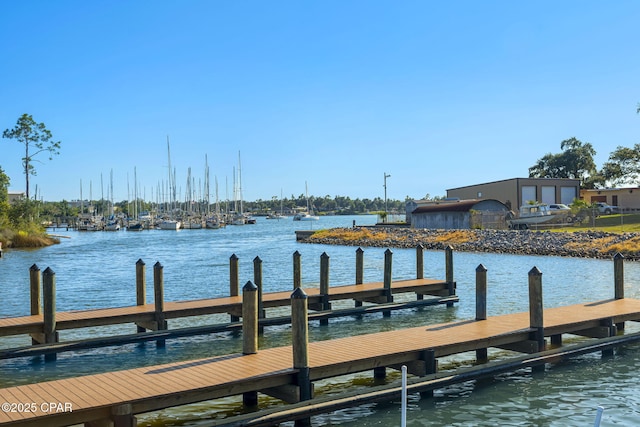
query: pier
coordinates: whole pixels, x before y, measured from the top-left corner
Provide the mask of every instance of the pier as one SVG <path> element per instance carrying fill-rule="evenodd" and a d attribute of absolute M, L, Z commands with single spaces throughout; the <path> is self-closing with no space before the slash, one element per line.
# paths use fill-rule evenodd
<path fill-rule="evenodd" d="M 640 333 L 625 333 L 625 322 L 640 322 L 640 300 L 624 298 L 623 256 L 615 255 L 614 260 L 614 279 L 612 299 L 545 309 L 543 305 L 542 273 L 535 266 L 528 272 L 529 311 L 490 317 L 487 312 L 487 269 L 481 264 L 476 270 L 476 314 L 475 319 L 308 343 L 309 295 L 299 286 L 288 295 L 291 308 L 292 345 L 259 350 L 257 343 L 259 308 L 258 288 L 249 281 L 242 289 L 243 305 L 242 309 L 243 349 L 242 353 L 19 386 L 0 389 L 0 400 L 7 403 L 8 410 L 0 413 L 0 424 L 20 426 L 60 426 L 83 423 L 88 426 L 135 426 L 137 414 L 207 400 L 240 395 L 247 406 L 256 409 L 253 413 L 226 420 L 215 420 L 216 425 L 241 426 L 273 425 L 275 419 L 296 420 L 296 426 L 310 425 L 309 414 L 340 408 L 346 401 L 363 403 L 393 395 L 393 390 L 379 390 L 367 396 L 334 397 L 332 401 L 315 401 L 313 387 L 314 381 L 371 370 L 374 377 L 383 378 L 388 370 L 405 366 L 414 378 L 412 391 L 426 391 L 452 383 L 507 370 L 530 366 L 537 369 L 568 355 L 594 351 L 610 354 L 616 344 L 640 340 Z M 438 374 L 438 358 L 474 351 L 479 365 L 466 374 Z M 289 404 L 266 415 L 256 407 L 258 392 L 276 397 Z M 502 348 L 525 354 L 496 364 L 487 360 L 487 348 Z M 594 338 L 576 346 L 563 346 L 563 336 L 567 334 Z M 20 410 L 28 403 L 29 410 Z"/>
<path fill-rule="evenodd" d="M 136 264 L 136 306 L 60 312 L 56 312 L 56 278 L 52 268 L 47 268 L 41 273 L 37 265 L 30 268 L 31 314 L 27 316 L 0 318 L 0 337 L 27 334 L 31 336 L 34 347 L 0 350 L 0 358 L 19 357 L 30 355 L 45 354 L 48 360 L 55 359 L 56 352 L 150 340 L 156 340 L 162 346 L 162 340 L 177 337 L 240 329 L 243 307 L 243 298 L 240 292 L 239 273 L 239 259 L 233 254 L 229 260 L 229 296 L 187 301 L 165 301 L 163 267 L 158 261 L 153 267 L 154 303 L 146 304 L 146 264 L 140 259 Z M 418 306 L 442 304 L 452 305 L 459 300 L 455 295 L 455 283 L 453 279 L 453 248 L 445 250 L 445 268 L 448 273 L 446 280 L 424 278 L 423 248 L 419 245 L 416 249 L 416 268 L 415 279 L 392 280 L 392 251 L 386 250 L 384 264 L 384 280 L 380 282 L 363 283 L 364 269 L 364 252 L 360 247 L 356 251 L 355 285 L 329 286 L 329 256 L 323 252 L 320 261 L 321 266 L 320 287 L 306 289 L 309 308 L 315 312 L 309 317 L 326 324 L 330 318 L 382 311 L 386 317 L 391 311 Z M 259 310 L 258 319 L 261 326 L 289 323 L 290 317 L 266 318 L 267 309 L 288 306 L 290 302 L 290 291 L 262 293 L 262 261 L 257 256 L 253 261 L 253 282 L 257 289 Z M 137 334 L 84 340 L 66 343 L 60 342 L 59 331 L 128 323 L 136 325 Z M 211 314 L 227 314 L 231 317 L 229 323 L 169 330 L 168 320 Z M 293 289 L 302 287 L 301 278 L 301 255 L 296 251 L 293 255 Z M 332 310 L 331 302 L 352 299 L 355 306 L 351 309 Z M 417 301 L 394 302 L 394 294 L 416 294 Z"/>

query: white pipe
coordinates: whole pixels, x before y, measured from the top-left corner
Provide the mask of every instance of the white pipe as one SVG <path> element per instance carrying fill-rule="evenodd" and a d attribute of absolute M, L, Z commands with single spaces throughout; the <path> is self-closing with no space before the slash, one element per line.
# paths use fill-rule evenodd
<path fill-rule="evenodd" d="M 597 412 L 595 420 L 594 427 L 599 427 L 600 425 L 601 418 L 604 410 L 604 408 L 600 406 L 597 407 Z"/>
<path fill-rule="evenodd" d="M 406 427 L 406 423 L 407 401 L 407 368 L 404 364 L 401 369 L 402 375 L 402 386 L 401 409 L 401 427 Z"/>

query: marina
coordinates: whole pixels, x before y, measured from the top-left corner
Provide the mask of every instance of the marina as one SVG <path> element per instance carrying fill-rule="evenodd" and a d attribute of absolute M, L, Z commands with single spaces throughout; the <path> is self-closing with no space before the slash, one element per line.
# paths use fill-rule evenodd
<path fill-rule="evenodd" d="M 25 286 L 9 286 L 4 274 L 0 277 L 12 303 L 2 307 L 3 317 L 29 314 L 29 268 L 33 263 L 54 268 L 57 276 L 58 310 L 65 311 L 135 305 L 135 271 L 132 267 L 138 258 L 161 261 L 165 268 L 165 297 L 167 302 L 229 295 L 229 253 L 235 253 L 240 259 L 240 284 L 253 279 L 252 261 L 258 254 L 263 261 L 263 281 L 266 292 L 290 292 L 293 281 L 292 253 L 298 250 L 302 256 L 301 280 L 303 290 L 319 288 L 320 255 L 325 252 L 331 256 L 331 285 L 354 282 L 355 248 L 296 243 L 294 221 L 261 220 L 253 227 L 228 227 L 214 234 L 203 229 L 172 232 L 148 230 L 141 233 L 88 233 L 68 232 L 71 238 L 58 245 L 38 251 L 6 251 L 0 267 Z M 519 371 L 504 376 L 487 388 L 474 381 L 435 390 L 433 399 L 421 399 L 410 396 L 408 417 L 415 422 L 423 411 L 430 411 L 423 425 L 473 425 L 464 419 L 469 407 L 473 407 L 474 425 L 486 425 L 498 417 L 503 421 L 523 419 L 523 406 L 530 408 L 531 416 L 549 425 L 562 418 L 562 425 L 581 425 L 592 420 L 595 406 L 602 405 L 606 408 L 603 423 L 612 420 L 628 421 L 633 414 L 635 378 L 632 373 L 638 361 L 636 344 L 628 344 L 612 358 L 584 355 L 571 362 L 549 365 L 545 376 Z M 310 342 L 315 342 L 426 325 L 438 325 L 475 318 L 475 267 L 481 262 L 488 270 L 488 316 L 528 311 L 526 277 L 533 264 L 544 273 L 545 306 L 550 308 L 609 299 L 612 293 L 613 273 L 611 261 L 551 257 L 517 256 L 474 253 L 455 253 L 456 294 L 461 300 L 452 307 L 411 308 L 394 311 L 390 317 L 374 313 L 331 321 L 327 327 L 314 322 L 309 326 Z M 1 380 L 5 387 L 206 358 L 241 352 L 242 341 L 229 332 L 166 341 L 166 347 L 158 350 L 153 342 L 142 347 L 138 344 L 61 353 L 55 362 L 35 363 L 29 357 L 1 361 Z M 221 410 L 230 415 L 239 413 L 243 401 L 229 398 L 215 404 L 204 402 L 138 416 L 138 426 L 165 425 L 169 420 L 180 419 L 187 425 L 198 426 L 211 425 L 211 416 Z M 363 404 L 314 417 L 312 425 L 369 425 L 398 423 L 398 406 L 389 403 Z M 322 398 L 341 393 L 346 384 L 357 393 L 365 393 L 377 384 L 370 373 L 317 381 L 315 388 Z M 383 277 L 385 249 L 364 247 L 364 282 L 377 282 Z M 415 249 L 394 249 L 394 280 L 406 279 L 407 273 L 415 270 Z M 290 328 L 283 325 L 267 328 L 259 350 L 290 345 Z M 425 251 L 425 277 L 445 277 L 443 251 Z M 353 220 L 365 225 L 367 217 L 322 218 L 318 222 L 299 224 L 298 229 L 351 225 Z M 637 298 L 638 263 L 625 263 L 626 298 Z M 5 347 L 29 346 L 31 342 L 19 337 L 4 337 L 0 342 Z M 80 331 L 60 330 L 61 341 L 87 338 Z M 511 353 L 502 350 L 488 352 L 491 362 L 512 357 Z M 171 327 L 196 326 L 201 319 L 176 319 Z M 275 410 L 279 405 L 276 399 L 260 397 L 261 408 Z M 102 253 L 108 253 L 110 274 L 90 266 L 101 265 Z M 476 355 L 457 355 L 455 364 L 473 364 Z M 452 362 L 445 356 L 438 365 L 445 371 Z M 152 278 L 148 276 L 148 303 L 152 303 Z M 90 333 L 102 333 L 102 329 L 121 326 L 89 328 Z M 576 283 L 588 288 L 590 292 L 576 292 Z M 634 322 L 627 324 L 624 334 L 634 332 Z M 122 333 L 132 333 L 131 325 L 123 325 Z M 387 376 L 388 382 L 398 377 L 391 370 Z M 527 385 L 527 393 L 513 391 Z M 569 336 L 564 342 L 569 346 L 575 338 Z M 624 403 L 616 397 L 625 395 Z M 604 377 L 617 379 L 604 382 Z M 501 408 L 498 414 L 491 407 Z"/>

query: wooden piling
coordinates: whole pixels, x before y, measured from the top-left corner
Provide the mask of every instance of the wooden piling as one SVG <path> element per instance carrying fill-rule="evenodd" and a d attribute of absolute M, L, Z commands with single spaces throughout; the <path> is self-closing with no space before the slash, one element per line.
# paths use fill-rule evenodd
<path fill-rule="evenodd" d="M 42 274 L 44 303 L 43 306 L 43 321 L 44 343 L 54 343 L 58 342 L 58 334 L 56 331 L 56 285 L 55 274 L 51 268 L 47 267 Z M 56 360 L 58 354 L 54 353 L 45 354 L 45 361 L 51 361 Z"/>
<path fill-rule="evenodd" d="M 416 278 L 419 279 L 423 279 L 424 277 L 424 247 L 421 243 L 416 246 Z"/>
<path fill-rule="evenodd" d="M 330 256 L 325 252 L 323 252 L 320 257 L 320 291 L 322 310 L 331 310 L 331 305 L 329 301 L 329 273 L 330 269 L 329 266 Z M 320 325 L 329 325 L 328 317 L 320 320 Z"/>
<path fill-rule="evenodd" d="M 416 247 L 416 279 L 424 279 L 424 248 L 422 244 L 418 244 Z M 416 293 L 417 300 L 424 300 L 424 295 L 420 293 Z"/>
<path fill-rule="evenodd" d="M 530 328 L 535 329 L 531 338 L 537 342 L 538 347 L 537 351 L 544 351 L 545 349 L 544 327 L 543 318 L 543 305 L 542 282 L 542 274 L 537 267 L 533 267 L 528 273 L 529 281 L 529 304 Z M 541 368 L 544 369 L 544 364 Z"/>
<path fill-rule="evenodd" d="M 299 387 L 300 401 L 311 400 L 311 387 L 308 350 L 308 299 L 306 294 L 302 288 L 296 288 L 291 295 L 291 324 L 292 336 L 293 368 L 298 370 L 297 381 L 297 386 Z"/>
<path fill-rule="evenodd" d="M 136 263 L 136 305 L 141 306 L 146 304 L 146 266 L 142 259 L 139 259 Z M 137 333 L 145 332 L 147 330 L 143 326 L 137 325 Z"/>
<path fill-rule="evenodd" d="M 164 290 L 163 267 L 160 262 L 156 262 L 153 267 L 154 277 L 154 296 L 155 314 L 156 330 L 167 330 L 167 323 L 164 317 Z M 156 347 L 165 347 L 165 340 L 156 340 Z"/>
<path fill-rule="evenodd" d="M 35 263 L 30 268 L 30 311 L 31 315 L 37 315 L 41 314 L 41 290 L 40 271 L 39 267 Z"/>
<path fill-rule="evenodd" d="M 624 290 L 624 256 L 619 252 L 615 254 L 614 259 L 614 289 L 615 299 L 625 299 Z M 625 322 L 621 322 L 616 324 L 617 330 L 622 332 L 625 328 Z"/>
<path fill-rule="evenodd" d="M 355 285 L 359 285 L 364 283 L 364 250 L 359 246 L 356 251 L 355 278 Z M 362 301 L 355 300 L 355 307 L 362 307 Z"/>
<path fill-rule="evenodd" d="M 391 288 L 392 284 L 392 262 L 393 252 L 388 248 L 384 253 L 384 278 L 383 283 L 386 300 L 389 303 L 393 302 L 393 296 Z M 392 311 L 383 311 L 383 317 L 389 317 Z"/>
<path fill-rule="evenodd" d="M 355 283 L 356 285 L 364 283 L 364 253 L 363 249 L 359 247 L 356 251 L 356 262 Z"/>
<path fill-rule="evenodd" d="M 257 301 L 258 317 L 260 319 L 265 317 L 265 313 L 263 303 L 263 283 L 262 264 L 262 260 L 257 256 L 253 259 L 254 271 L 254 280 L 253 284 L 257 287 L 257 293 L 258 303 Z M 259 328 L 259 332 L 262 332 L 263 328 Z"/>
<path fill-rule="evenodd" d="M 254 354 L 258 352 L 258 287 L 249 280 L 243 287 L 242 320 L 243 350 L 243 354 Z"/>
<path fill-rule="evenodd" d="M 295 251 L 293 255 L 293 289 L 297 289 L 301 287 L 301 255 L 299 251 Z"/>
<path fill-rule="evenodd" d="M 425 370 L 427 375 L 432 375 L 437 373 L 437 359 L 435 355 L 435 349 L 427 349 L 422 352 L 421 358 L 425 363 Z M 434 391 L 435 390 L 431 389 L 420 393 L 422 397 L 434 397 Z"/>
<path fill-rule="evenodd" d="M 230 291 L 229 295 L 233 297 L 239 295 L 239 261 L 238 257 L 233 253 L 230 258 L 229 269 L 229 275 L 230 281 L 229 283 L 230 287 Z M 238 316 L 231 315 L 230 318 L 231 322 L 236 322 L 240 320 Z"/>
<path fill-rule="evenodd" d="M 487 270 L 481 263 L 476 269 L 476 321 L 487 320 Z M 487 348 L 484 348 L 476 350 L 476 360 L 480 363 L 486 363 L 488 360 L 488 355 Z"/>
<path fill-rule="evenodd" d="M 453 247 L 449 244 L 445 249 L 445 279 L 447 283 L 449 290 L 449 296 L 455 295 L 455 287 L 456 285 L 454 279 L 453 254 Z M 453 302 L 446 303 L 447 307 L 453 307 Z"/>

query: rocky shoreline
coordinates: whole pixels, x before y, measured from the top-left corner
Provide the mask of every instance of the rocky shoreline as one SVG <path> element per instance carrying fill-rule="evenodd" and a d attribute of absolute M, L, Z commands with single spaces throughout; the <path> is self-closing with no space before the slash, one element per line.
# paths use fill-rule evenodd
<path fill-rule="evenodd" d="M 415 229 L 404 227 L 356 227 L 320 231 L 302 241 L 312 243 L 368 247 L 414 248 L 420 243 L 425 249 L 441 250 L 450 245 L 457 251 L 559 256 L 589 258 L 610 259 L 617 253 L 621 253 L 628 260 L 640 260 L 640 233 L 611 233 L 595 231 L 577 232 L 561 232 L 518 230 L 449 230 Z"/>

